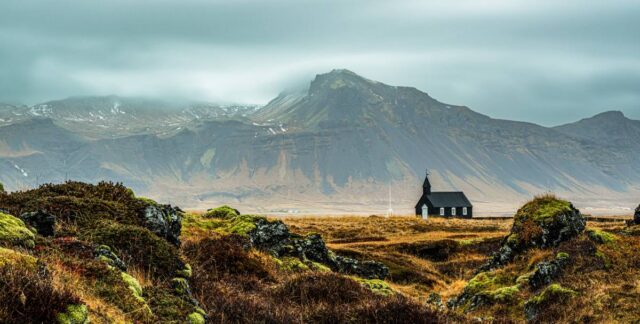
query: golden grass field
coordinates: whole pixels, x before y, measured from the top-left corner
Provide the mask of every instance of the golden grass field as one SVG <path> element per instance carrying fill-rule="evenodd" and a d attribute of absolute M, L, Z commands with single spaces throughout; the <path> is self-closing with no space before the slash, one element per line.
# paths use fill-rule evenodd
<path fill-rule="evenodd" d="M 432 292 L 438 293 L 446 300 L 462 291 L 468 280 L 472 278 L 476 269 L 486 261 L 490 254 L 498 249 L 501 240 L 510 230 L 513 220 L 501 218 L 491 219 L 462 219 L 433 217 L 428 220 L 423 220 L 412 215 L 388 217 L 374 216 L 365 217 L 359 216 L 344 215 L 340 216 L 302 216 L 281 218 L 295 233 L 304 234 L 313 232 L 320 233 L 327 243 L 328 247 L 337 253 L 362 259 L 373 259 L 385 263 L 391 269 L 390 285 L 397 290 L 420 301 L 426 301 Z M 625 217 L 601 217 L 588 222 L 587 227 L 609 230 L 623 229 Z"/>

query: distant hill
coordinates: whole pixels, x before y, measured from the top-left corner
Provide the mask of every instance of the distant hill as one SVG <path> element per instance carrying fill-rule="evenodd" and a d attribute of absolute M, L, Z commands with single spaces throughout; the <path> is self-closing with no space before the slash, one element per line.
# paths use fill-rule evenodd
<path fill-rule="evenodd" d="M 305 91 L 283 93 L 264 107 L 209 108 L 195 119 L 193 107 L 183 109 L 106 97 L 99 99 L 70 99 L 31 107 L 48 107 L 37 113 L 48 118 L 39 127 L 65 135 L 54 135 L 74 149 L 62 152 L 49 149 L 41 136 L 30 134 L 33 125 L 16 123 L 0 128 L 0 132 L 12 132 L 12 145 L 0 145 L 0 179 L 8 188 L 35 185 L 33 174 L 40 174 L 38 181 L 59 181 L 65 177 L 92 182 L 102 179 L 118 180 L 154 197 L 176 200 L 186 206 L 202 207 L 221 202 L 237 202 L 259 211 L 287 210 L 347 212 L 351 211 L 372 212 L 386 208 L 390 190 L 394 208 L 407 212 L 418 197 L 425 169 L 430 170 L 434 190 L 464 190 L 473 202 L 492 212 L 496 203 L 514 207 L 534 193 L 554 191 L 585 206 L 627 206 L 640 190 L 640 167 L 637 148 L 640 121 L 629 120 L 620 113 L 606 113 L 572 124 L 549 128 L 530 123 L 494 119 L 464 107 L 443 103 L 414 88 L 392 86 L 366 79 L 348 70 L 336 70 L 316 76 Z M 12 164 L 18 165 L 31 175 L 24 177 Z M 70 120 L 79 116 L 89 120 L 80 122 Z M 48 159 L 46 164 L 40 163 L 43 155 Z"/>

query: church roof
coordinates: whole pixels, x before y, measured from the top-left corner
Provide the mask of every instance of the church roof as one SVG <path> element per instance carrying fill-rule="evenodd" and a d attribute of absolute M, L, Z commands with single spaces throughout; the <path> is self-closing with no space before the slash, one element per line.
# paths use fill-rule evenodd
<path fill-rule="evenodd" d="M 428 194 L 426 198 L 430 201 L 433 206 L 438 207 L 472 207 L 472 205 L 463 192 L 433 192 Z"/>

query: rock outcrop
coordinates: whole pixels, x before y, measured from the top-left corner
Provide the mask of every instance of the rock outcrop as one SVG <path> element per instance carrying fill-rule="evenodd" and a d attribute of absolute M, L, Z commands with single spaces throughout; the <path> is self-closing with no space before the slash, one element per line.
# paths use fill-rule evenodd
<path fill-rule="evenodd" d="M 634 221 L 633 219 L 634 224 L 639 225 L 640 223 L 640 204 L 635 210 L 634 217 Z"/>
<path fill-rule="evenodd" d="M 176 246 L 180 246 L 180 238 L 182 211 L 180 208 L 169 205 L 163 205 L 151 202 L 144 208 L 145 227 L 159 236 L 165 239 Z"/>
<path fill-rule="evenodd" d="M 319 234 L 310 234 L 306 236 L 297 235 L 290 232 L 289 227 L 280 220 L 270 221 L 262 217 L 247 215 L 238 215 L 234 209 L 223 206 L 225 211 L 234 211 L 229 213 L 218 211 L 218 208 L 209 210 L 208 215 L 216 215 L 220 214 L 232 224 L 231 229 L 234 232 L 247 235 L 251 246 L 269 253 L 278 258 L 292 256 L 304 261 L 320 263 L 327 266 L 333 271 L 347 274 L 351 274 L 368 279 L 384 279 L 389 275 L 389 269 L 384 264 L 374 261 L 363 261 L 336 255 L 326 247 L 325 243 Z"/>
<path fill-rule="evenodd" d="M 550 195 L 537 197 L 520 208 L 514 217 L 514 223 L 509 235 L 505 237 L 499 250 L 491 258 L 488 263 L 480 267 L 481 272 L 499 267 L 511 261 L 515 255 L 530 248 L 546 248 L 556 246 L 560 243 L 576 236 L 584 231 L 586 222 L 583 216 L 571 203 Z"/>
<path fill-rule="evenodd" d="M 47 237 L 54 236 L 55 232 L 54 225 L 55 227 L 56 218 L 54 215 L 50 214 L 43 210 L 37 210 L 39 211 L 23 213 L 20 217 L 26 224 L 35 228 L 38 234 Z"/>

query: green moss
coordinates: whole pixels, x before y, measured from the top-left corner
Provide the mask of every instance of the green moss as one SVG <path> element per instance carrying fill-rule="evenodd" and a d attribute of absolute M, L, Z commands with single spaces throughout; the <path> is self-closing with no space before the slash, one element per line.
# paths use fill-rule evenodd
<path fill-rule="evenodd" d="M 229 218 L 241 215 L 235 209 L 225 205 L 222 206 L 218 207 L 210 210 L 205 213 L 203 217 L 210 218 Z"/>
<path fill-rule="evenodd" d="M 518 285 L 515 285 L 511 286 L 499 288 L 493 291 L 488 292 L 488 294 L 491 298 L 493 300 L 499 302 L 506 302 L 511 301 L 514 299 L 514 295 L 516 295 L 520 290 Z"/>
<path fill-rule="evenodd" d="M 613 243 L 617 239 L 615 235 L 607 232 L 596 229 L 589 229 L 587 232 L 589 238 L 598 243 L 605 244 Z"/>
<path fill-rule="evenodd" d="M 188 281 L 184 278 L 173 278 L 171 281 L 174 288 L 174 291 L 180 296 L 188 295 L 189 293 L 189 289 L 190 289 Z"/>
<path fill-rule="evenodd" d="M 551 284 L 542 291 L 541 293 L 530 298 L 526 303 L 532 305 L 540 305 L 564 300 L 568 299 L 576 295 L 577 293 L 571 289 L 565 288 L 557 284 Z"/>
<path fill-rule="evenodd" d="M 519 209 L 514 217 L 514 222 L 521 222 L 527 219 L 529 219 L 537 223 L 548 222 L 552 221 L 557 216 L 566 212 L 572 212 L 571 204 L 567 201 L 559 199 L 552 195 L 539 196 L 527 203 Z"/>
<path fill-rule="evenodd" d="M 387 296 L 395 294 L 395 292 L 385 281 L 378 279 L 366 279 L 354 277 L 355 280 L 365 287 L 377 294 Z"/>
<path fill-rule="evenodd" d="M 142 295 L 143 291 L 141 286 L 137 280 L 136 279 L 125 272 L 122 272 L 121 275 L 122 280 L 125 282 L 128 288 L 132 293 L 135 299 L 145 304 L 145 300 Z"/>
<path fill-rule="evenodd" d="M 82 324 L 89 323 L 88 314 L 88 310 L 86 305 L 70 305 L 66 307 L 66 312 L 57 314 L 56 319 L 59 324 Z"/>
<path fill-rule="evenodd" d="M 284 257 L 281 259 L 273 258 L 279 269 L 288 272 L 303 272 L 311 269 L 299 259 L 295 257 Z"/>
<path fill-rule="evenodd" d="M 141 202 L 145 205 L 152 205 L 157 206 L 158 204 L 155 200 L 145 197 L 137 197 L 136 199 Z"/>
<path fill-rule="evenodd" d="M 35 236 L 33 232 L 29 230 L 23 221 L 11 215 L 0 213 L 0 244 L 7 246 L 13 246 L 18 245 L 30 248 L 35 247 Z"/>
<path fill-rule="evenodd" d="M 192 313 L 202 311 L 199 308 L 194 306 L 188 296 L 178 296 L 173 289 L 169 289 L 161 286 L 152 286 L 145 289 L 145 294 L 148 304 L 156 317 L 157 317 L 157 322 L 164 323 L 183 323 L 188 316 Z"/>
<path fill-rule="evenodd" d="M 182 277 L 187 279 L 192 277 L 192 269 L 190 265 L 189 264 L 185 264 L 185 266 L 183 269 L 179 270 L 176 272 L 176 276 Z"/>
<path fill-rule="evenodd" d="M 205 319 L 202 314 L 201 314 L 197 312 L 194 312 L 188 315 L 186 320 L 188 324 L 203 324 L 205 323 Z"/>
<path fill-rule="evenodd" d="M 311 262 L 310 267 L 313 270 L 319 272 L 332 272 L 332 271 L 329 267 L 317 262 Z"/>
<path fill-rule="evenodd" d="M 228 234 L 237 234 L 245 236 L 256 228 L 256 222 L 260 219 L 266 219 L 265 217 L 253 215 L 240 215 L 229 218 L 229 222 L 221 231 Z"/>
<path fill-rule="evenodd" d="M 569 254 L 565 252 L 559 252 L 558 254 L 557 252 L 556 259 L 567 259 L 569 258 Z"/>
<path fill-rule="evenodd" d="M 529 282 L 530 277 L 535 273 L 535 271 L 531 271 L 531 272 L 526 273 L 517 277 L 516 282 L 516 284 L 521 285 L 528 284 Z"/>

